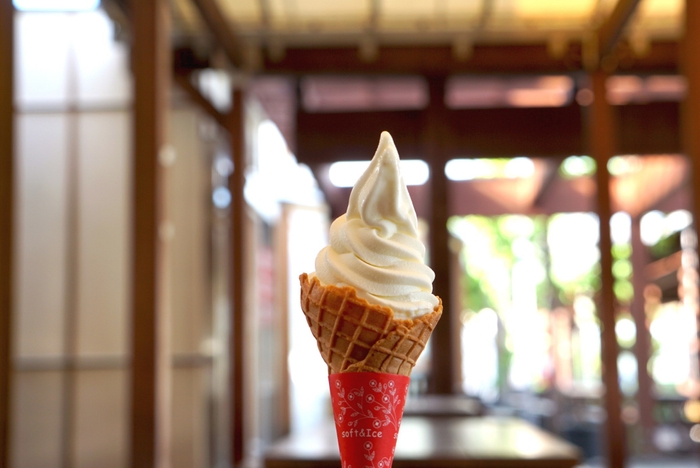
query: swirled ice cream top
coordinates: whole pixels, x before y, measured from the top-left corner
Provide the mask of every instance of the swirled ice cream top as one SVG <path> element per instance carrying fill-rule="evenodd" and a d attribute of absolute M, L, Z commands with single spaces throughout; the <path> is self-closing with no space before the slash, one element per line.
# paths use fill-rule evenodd
<path fill-rule="evenodd" d="M 322 284 L 349 285 L 357 290 L 359 296 L 372 303 L 390 307 L 394 312 L 396 318 L 414 318 L 430 312 L 438 305 L 438 299 L 432 293 L 433 271 L 424 263 L 425 247 L 418 237 L 417 219 L 411 199 L 400 172 L 398 153 L 392 138 L 388 132 L 382 132 L 378 148 L 368 168 L 358 181 L 351 192 L 347 213 L 337 218 L 332 224 L 330 230 L 330 245 L 320 251 L 315 261 L 316 275 Z"/>

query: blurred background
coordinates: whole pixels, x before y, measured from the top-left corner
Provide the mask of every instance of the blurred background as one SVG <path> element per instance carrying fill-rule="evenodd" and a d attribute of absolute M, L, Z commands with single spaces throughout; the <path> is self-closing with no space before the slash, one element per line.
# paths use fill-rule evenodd
<path fill-rule="evenodd" d="M 157 0 L 2 0 L 0 35 L 0 109 L 1 205 L 0 302 L 2 309 L 2 467 L 261 466 L 266 449 L 279 438 L 307 431 L 330 419 L 327 373 L 299 306 L 298 274 L 313 271 L 316 252 L 327 243 L 329 222 L 345 212 L 350 189 L 373 156 L 382 129 L 392 132 L 436 275 L 435 292 L 443 298 L 446 313 L 412 375 L 409 401 L 439 395 L 468 404 L 464 417 L 517 416 L 579 447 L 584 466 L 700 466 L 700 362 L 698 358 L 698 248 L 695 226 L 700 141 L 694 135 L 700 115 L 700 13 L 697 2 L 678 0 Z"/>

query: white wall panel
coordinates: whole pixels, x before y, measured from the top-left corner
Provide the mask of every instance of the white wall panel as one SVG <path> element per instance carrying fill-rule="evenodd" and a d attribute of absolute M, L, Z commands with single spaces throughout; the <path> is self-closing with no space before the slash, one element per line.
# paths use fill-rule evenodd
<path fill-rule="evenodd" d="M 79 248 L 78 253 L 78 353 L 84 355 L 127 354 L 127 340 L 126 335 L 128 314 L 130 235 L 129 201 L 130 197 L 131 120 L 129 112 L 118 112 L 95 113 L 83 112 L 79 118 L 78 146 L 79 150 L 78 189 Z"/>
<path fill-rule="evenodd" d="M 128 466 L 128 372 L 124 370 L 96 370 L 94 371 L 80 371 L 77 376 L 74 448 L 76 468 L 120 468 Z"/>
<path fill-rule="evenodd" d="M 210 162 L 198 134 L 199 119 L 196 110 L 173 110 L 170 119 L 170 140 L 176 153 L 175 163 L 167 170 L 168 186 L 167 217 L 174 228 L 174 235 L 168 245 L 171 313 L 172 321 L 172 348 L 174 353 L 196 353 L 201 350 L 203 341 L 211 335 L 211 315 L 209 282 L 209 215 L 211 207 Z"/>
<path fill-rule="evenodd" d="M 70 46 L 70 37 L 67 33 L 71 23 L 69 15 L 61 13 L 17 13 L 15 25 L 15 52 L 16 62 L 15 77 L 16 87 L 15 102 L 21 108 L 25 106 L 40 106 L 45 107 L 66 106 L 68 102 L 68 58 Z"/>
<path fill-rule="evenodd" d="M 61 431 L 62 427 L 61 408 L 61 373 L 53 371 L 47 372 L 20 372 L 14 374 L 13 397 L 11 466 L 18 468 L 57 468 L 61 467 Z"/>
<path fill-rule="evenodd" d="M 17 265 L 16 342 L 16 351 L 19 356 L 39 356 L 56 355 L 63 351 L 64 312 L 65 306 L 67 207 L 67 159 L 68 119 L 64 114 L 43 115 L 39 114 L 21 115 L 17 116 L 18 137 L 17 146 L 18 162 L 17 185 L 18 189 L 17 212 L 18 231 L 17 248 Z"/>
<path fill-rule="evenodd" d="M 175 369 L 173 373 L 172 416 L 172 434 L 171 459 L 173 468 L 203 468 L 208 466 L 207 445 L 209 434 L 207 430 L 207 425 L 206 384 L 208 369 L 186 368 L 184 369 Z"/>
<path fill-rule="evenodd" d="M 129 58 L 128 43 L 114 41 L 114 25 L 104 12 L 97 11 L 78 15 L 73 20 L 73 48 L 76 60 L 78 85 L 77 90 L 77 100 L 80 105 L 94 106 L 105 105 L 118 105 L 125 106 L 130 103 L 132 92 L 132 85 L 128 62 Z"/>

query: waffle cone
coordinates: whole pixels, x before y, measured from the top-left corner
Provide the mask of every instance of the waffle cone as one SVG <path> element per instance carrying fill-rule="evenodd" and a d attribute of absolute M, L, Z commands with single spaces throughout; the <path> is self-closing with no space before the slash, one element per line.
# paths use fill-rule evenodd
<path fill-rule="evenodd" d="M 356 290 L 350 286 L 338 287 L 331 285 L 322 285 L 319 280 L 304 273 L 300 276 L 301 288 L 301 306 L 313 335 L 316 339 L 319 350 L 329 369 L 329 374 L 345 372 L 376 372 L 409 376 L 419 356 L 423 350 L 442 313 L 442 305 L 441 300 L 432 312 L 413 319 L 395 319 L 393 312 L 390 308 L 372 304 L 357 296 Z"/>

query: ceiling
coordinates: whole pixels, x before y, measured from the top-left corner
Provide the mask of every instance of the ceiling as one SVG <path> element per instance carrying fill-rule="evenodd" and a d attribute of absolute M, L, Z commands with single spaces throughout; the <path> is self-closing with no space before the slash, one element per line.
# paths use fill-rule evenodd
<path fill-rule="evenodd" d="M 190 50 L 208 55 L 205 67 L 226 68 L 226 61 L 239 69 L 266 74 L 295 77 L 289 82 L 273 83 L 260 101 L 277 124 L 281 113 L 296 119 L 290 125 L 279 125 L 300 160 L 317 169 L 328 161 L 371 156 L 377 128 L 395 129 L 405 151 L 416 156 L 425 154 L 426 119 L 435 88 L 442 94 L 447 125 L 440 130 L 443 151 L 486 156 L 518 154 L 547 155 L 584 154 L 583 109 L 589 104 L 579 92 L 588 90 L 587 76 L 576 72 L 593 68 L 585 56 L 594 50 L 594 66 L 615 74 L 607 82 L 608 101 L 620 107 L 621 129 L 634 128 L 634 141 L 643 140 L 643 153 L 658 149 L 644 139 L 645 135 L 659 142 L 659 128 L 677 138 L 677 104 L 685 92 L 685 83 L 678 73 L 678 44 L 683 34 L 685 0 L 171 0 L 175 35 Z M 480 196 L 479 206 L 492 206 L 492 212 L 567 210 L 566 206 L 538 206 L 545 190 L 551 200 L 589 206 L 592 199 L 591 180 L 550 182 L 556 178 L 545 176 L 517 183 L 501 180 L 451 184 L 466 192 L 458 199 Z M 613 189 L 616 202 L 635 212 L 666 199 L 683 184 L 684 161 L 669 165 L 669 158 L 644 160 L 647 168 L 634 177 L 616 179 Z M 630 189 L 667 166 L 673 170 L 668 185 L 645 198 L 631 194 Z M 345 207 L 347 192 L 324 186 L 327 197 Z M 264 103 L 292 102 L 286 112 L 271 112 Z M 524 206 L 497 207 L 496 200 L 518 199 Z M 198 63 L 180 62 L 181 72 L 197 71 Z M 541 175 L 553 172 L 551 161 L 541 165 Z M 643 125 L 631 125 L 625 115 L 635 116 Z M 656 125 L 656 114 L 666 117 L 666 125 Z M 515 198 L 495 189 L 519 191 Z M 418 187 L 414 199 L 428 200 Z M 648 104 L 657 101 L 674 101 L 633 107 L 627 104 Z M 674 145 L 665 145 L 661 152 L 676 150 Z M 435 76 L 445 87 L 435 86 Z"/>
<path fill-rule="evenodd" d="M 468 48 L 470 43 L 520 43 L 548 41 L 553 49 L 569 41 L 576 40 L 600 26 L 615 6 L 616 0 L 335 0 L 214 0 L 231 29 L 243 41 L 268 47 L 335 46 L 357 43 L 372 48 L 371 41 L 388 45 L 449 43 L 457 47 Z M 641 0 L 627 30 L 627 35 L 640 44 L 655 40 L 676 40 L 681 34 L 684 0 Z M 206 29 L 192 0 L 172 0 L 176 17 L 176 24 L 182 33 L 198 34 Z"/>

